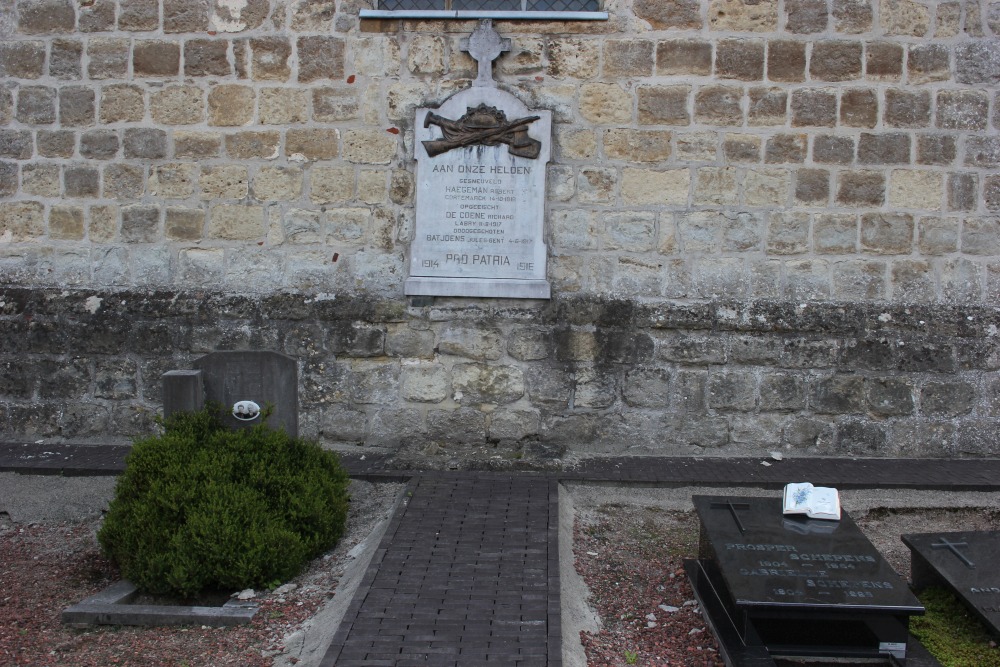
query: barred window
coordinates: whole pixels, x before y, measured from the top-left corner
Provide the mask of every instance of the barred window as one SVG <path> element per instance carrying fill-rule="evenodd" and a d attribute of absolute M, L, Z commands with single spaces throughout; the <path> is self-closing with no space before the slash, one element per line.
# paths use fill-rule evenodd
<path fill-rule="evenodd" d="M 600 0 L 377 0 L 375 10 L 361 9 L 362 18 L 386 18 L 410 16 L 440 18 L 470 18 L 539 19 L 563 19 L 596 20 L 607 19 L 607 13 L 600 10 Z"/>

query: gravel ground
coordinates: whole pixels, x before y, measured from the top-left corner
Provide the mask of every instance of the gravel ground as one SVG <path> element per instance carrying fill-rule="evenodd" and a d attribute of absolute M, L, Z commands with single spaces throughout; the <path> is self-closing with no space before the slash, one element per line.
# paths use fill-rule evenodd
<path fill-rule="evenodd" d="M 0 665 L 69 665 L 80 667 L 113 665 L 282 667 L 315 664 L 335 629 L 338 603 L 351 594 L 333 596 L 354 571 L 365 569 L 360 544 L 377 544 L 376 526 L 389 515 L 404 485 L 352 482 L 352 509 L 345 538 L 286 587 L 257 596 L 262 608 L 251 625 L 231 629 L 102 627 L 83 631 L 64 628 L 58 619 L 62 609 L 106 587 L 118 577 L 114 567 L 101 556 L 94 536 L 114 484 L 107 479 L 45 478 L 2 473 L 0 480 Z M 720 665 L 716 644 L 702 617 L 682 569 L 682 560 L 696 555 L 698 532 L 689 497 L 698 493 L 725 493 L 716 489 L 627 489 L 606 486 L 566 485 L 561 496 L 564 642 L 567 667 L 583 665 Z M 910 532 L 1000 529 L 1000 494 L 867 491 L 842 493 L 843 504 L 892 566 L 906 578 L 909 572 L 909 554 L 898 535 Z M 734 495 L 775 495 L 774 491 L 738 489 Z"/>
<path fill-rule="evenodd" d="M 36 486 L 59 485 L 67 502 L 78 507 L 76 519 L 64 512 L 58 519 L 40 518 L 23 510 L 27 503 L 10 513 L 10 489 L 26 480 L 13 481 L 7 475 L 1 482 L 9 482 L 0 502 L 0 580 L 0 665 L 103 667 L 110 665 L 209 667 L 224 666 L 257 667 L 300 663 L 304 635 L 324 635 L 323 629 L 310 631 L 310 618 L 325 612 L 342 576 L 359 555 L 356 548 L 382 520 L 388 517 L 404 485 L 351 482 L 352 503 L 345 535 L 334 549 L 312 562 L 305 571 L 285 586 L 256 596 L 260 609 L 250 624 L 236 628 L 217 629 L 204 627 L 150 628 L 107 626 L 80 631 L 61 626 L 60 611 L 107 586 L 119 578 L 115 567 L 101 555 L 95 536 L 100 523 L 100 497 L 85 494 L 62 478 L 26 478 Z M 93 492 L 93 481 L 80 480 L 80 487 Z"/>

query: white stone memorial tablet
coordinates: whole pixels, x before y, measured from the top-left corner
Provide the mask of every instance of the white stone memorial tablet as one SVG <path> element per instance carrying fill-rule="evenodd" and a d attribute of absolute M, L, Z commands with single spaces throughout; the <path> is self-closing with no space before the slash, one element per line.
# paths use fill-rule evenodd
<path fill-rule="evenodd" d="M 531 298 L 550 298 L 550 287 L 546 277 L 546 247 L 543 241 L 546 166 L 551 154 L 551 111 L 531 111 L 515 97 L 496 88 L 491 77 L 484 77 L 483 66 L 490 67 L 504 44 L 486 21 L 470 36 L 470 53 L 480 61 L 480 75 L 473 87 L 455 94 L 437 109 L 419 108 L 415 120 L 417 175 L 415 238 L 410 251 L 410 275 L 404 288 L 407 295 Z M 484 24 L 493 37 L 483 33 Z"/>

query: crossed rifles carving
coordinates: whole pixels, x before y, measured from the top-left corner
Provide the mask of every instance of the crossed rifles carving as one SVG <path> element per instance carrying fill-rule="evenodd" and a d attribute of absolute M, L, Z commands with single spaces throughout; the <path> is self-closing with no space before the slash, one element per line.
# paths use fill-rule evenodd
<path fill-rule="evenodd" d="M 434 157 L 456 148 L 480 144 L 490 146 L 506 144 L 511 155 L 535 160 L 540 155 L 541 143 L 527 135 L 527 127 L 540 116 L 530 116 L 508 122 L 504 113 L 494 108 L 482 104 L 475 109 L 469 108 L 466 114 L 457 120 L 451 120 L 429 111 L 424 122 L 424 128 L 434 125 L 440 127 L 444 138 L 437 140 L 426 140 L 422 142 L 429 156 Z M 480 119 L 487 118 L 493 122 L 488 126 L 469 123 L 473 117 Z"/>

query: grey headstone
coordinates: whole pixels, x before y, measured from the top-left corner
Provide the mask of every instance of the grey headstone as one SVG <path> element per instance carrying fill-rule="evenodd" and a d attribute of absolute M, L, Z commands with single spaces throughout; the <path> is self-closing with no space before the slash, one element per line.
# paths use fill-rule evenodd
<path fill-rule="evenodd" d="M 193 412 L 203 409 L 205 400 L 202 372 L 198 370 L 174 370 L 166 372 L 162 376 L 163 402 L 164 418 L 168 417 L 175 412 Z"/>
<path fill-rule="evenodd" d="M 291 437 L 297 437 L 298 431 L 297 364 L 293 358 L 279 353 L 266 351 L 227 351 L 211 353 L 195 361 L 194 365 L 203 372 L 205 400 L 221 403 L 225 409 L 225 420 L 234 428 L 246 428 L 261 422 L 259 418 L 252 421 L 240 421 L 230 415 L 234 404 L 241 401 L 253 401 L 263 410 L 270 408 L 272 412 L 266 423 L 274 428 L 283 428 Z"/>

